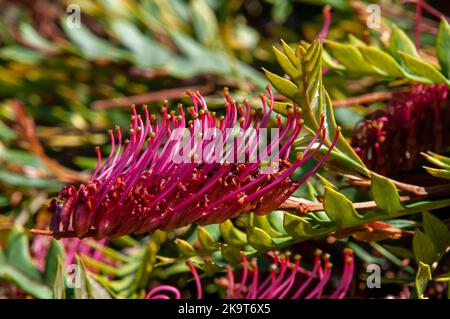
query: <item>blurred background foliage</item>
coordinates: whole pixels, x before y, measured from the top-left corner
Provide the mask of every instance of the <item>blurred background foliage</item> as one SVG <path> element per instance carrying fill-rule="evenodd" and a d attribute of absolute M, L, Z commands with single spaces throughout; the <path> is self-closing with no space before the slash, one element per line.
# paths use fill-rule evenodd
<path fill-rule="evenodd" d="M 385 31 L 395 23 L 408 34 L 412 34 L 415 23 L 415 4 L 392 0 L 380 0 L 383 28 L 371 31 L 366 25 L 368 1 L 348 0 L 128 0 L 58 1 L 40 0 L 0 1 L 0 247 L 6 248 L 13 235 L 19 238 L 13 248 L 23 253 L 28 269 L 17 269 L 17 257 L 0 256 L 0 296 L 24 292 L 13 287 L 31 287 L 24 293 L 36 297 L 50 297 L 54 286 L 36 271 L 28 255 L 29 237 L 22 229 L 48 223 L 47 202 L 65 182 L 81 182 L 96 163 L 94 145 L 102 145 L 103 154 L 109 153 L 106 131 L 116 125 L 128 127 L 130 104 L 148 104 L 152 112 L 158 113 L 163 99 L 168 99 L 171 106 L 188 101 L 185 96 L 186 89 L 198 90 L 205 95 L 211 108 L 223 106 L 223 87 L 229 87 L 236 100 L 248 98 L 257 105 L 257 95 L 268 83 L 260 67 L 282 74 L 271 47 L 280 45 L 281 36 L 287 43 L 311 42 L 321 30 L 324 22 L 323 7 L 330 6 L 332 17 L 327 39 L 343 42 L 361 41 L 372 44 L 382 42 Z M 105 251 L 115 262 L 113 267 L 84 258 L 85 267 L 95 269 L 88 275 L 102 283 L 110 296 L 140 297 L 154 279 L 171 281 L 181 287 L 193 287 L 186 265 L 174 262 L 179 258 L 174 240 L 178 237 L 195 246 L 198 231 L 190 227 L 167 233 L 159 232 L 143 237 L 128 237 L 109 243 Z M 334 102 L 369 92 L 385 90 L 403 83 L 388 83 L 375 76 L 352 77 L 332 70 L 324 74 L 324 83 Z M 388 272 L 386 280 L 395 283 L 414 280 L 414 273 L 403 262 L 412 252 L 405 249 L 403 258 L 396 257 L 381 246 L 355 243 L 351 245 L 363 263 L 379 261 Z M 335 108 L 335 117 L 348 138 L 355 124 L 373 110 L 384 107 L 384 102 L 375 102 L 368 105 L 341 105 Z M 422 25 L 421 44 L 423 53 L 432 59 L 439 21 L 425 14 Z M 316 178 L 297 194 L 312 199 L 324 189 L 320 178 Z M 344 244 L 329 245 L 336 240 L 328 238 L 314 243 L 333 254 L 340 251 Z M 75 14 L 70 4 L 81 7 L 81 27 L 70 28 L 67 23 Z M 445 14 L 450 14 L 450 3 L 446 1 L 427 1 Z M 365 196 L 352 189 L 342 189 L 351 200 L 361 200 Z M 365 287 L 355 286 L 352 294 L 375 296 L 380 292 L 362 292 Z M 209 233 L 217 239 L 221 234 L 217 226 L 208 226 Z M 47 259 L 48 267 L 56 267 L 58 252 Z M 414 229 L 416 221 L 403 220 L 402 229 Z M 204 269 L 215 272 L 213 263 L 203 261 Z M 398 294 L 399 287 L 395 286 L 382 294 Z M 211 283 L 205 290 L 214 294 L 218 288 Z M 307 244 L 301 244 L 298 250 L 307 252 L 311 250 Z M 341 181 L 324 173 L 326 177 L 338 186 Z M 272 217 L 275 226 L 277 217 L 275 212 Z"/>

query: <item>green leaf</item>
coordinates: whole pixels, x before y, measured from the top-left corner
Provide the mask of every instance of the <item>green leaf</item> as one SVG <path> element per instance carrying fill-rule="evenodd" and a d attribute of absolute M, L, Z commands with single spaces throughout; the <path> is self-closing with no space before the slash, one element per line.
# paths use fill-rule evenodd
<path fill-rule="evenodd" d="M 81 260 L 78 255 L 77 257 L 76 255 L 77 263 L 77 268 L 75 268 L 75 273 L 73 274 L 75 277 L 74 288 L 74 294 L 76 299 L 90 299 L 89 286 L 89 282 L 87 281 L 87 277 L 84 265 L 83 265 Z"/>
<path fill-rule="evenodd" d="M 432 279 L 431 271 L 429 265 L 422 262 L 419 262 L 419 268 L 416 275 L 416 281 L 415 279 L 417 295 L 419 299 L 427 299 L 423 295 L 428 283 L 428 281 Z"/>
<path fill-rule="evenodd" d="M 286 55 L 289 59 L 292 64 L 297 68 L 301 67 L 300 66 L 300 58 L 296 55 L 294 50 L 282 39 L 281 38 L 281 43 L 284 51 Z"/>
<path fill-rule="evenodd" d="M 145 246 L 141 254 L 143 255 L 137 255 L 138 259 L 137 264 L 134 268 L 131 278 L 132 278 L 131 285 L 130 283 L 128 293 L 132 293 L 139 290 L 147 287 L 148 280 L 153 270 L 154 265 L 156 260 L 156 249 L 154 246 L 155 244 L 150 240 Z"/>
<path fill-rule="evenodd" d="M 224 240 L 228 245 L 236 247 L 242 247 L 246 245 L 247 241 L 246 234 L 240 230 L 236 228 L 230 220 L 225 221 L 225 222 L 220 224 L 219 227 L 221 233 Z"/>
<path fill-rule="evenodd" d="M 214 12 L 205 0 L 194 0 L 190 2 L 190 7 L 192 15 L 192 23 L 196 34 L 198 38 L 203 44 L 210 45 L 218 41 L 219 29 L 217 20 L 216 16 Z"/>
<path fill-rule="evenodd" d="M 42 279 L 41 274 L 35 266 L 29 252 L 29 242 L 27 237 L 23 230 L 16 226 L 9 232 L 6 244 L 6 256 L 9 264 L 13 266 L 18 270 L 22 272 L 32 279 L 39 281 Z"/>
<path fill-rule="evenodd" d="M 327 179 L 318 173 L 314 174 L 319 178 L 323 185 L 328 187 L 329 188 L 333 189 L 337 191 L 338 190 L 336 186 L 334 185 Z"/>
<path fill-rule="evenodd" d="M 295 67 L 287 56 L 282 53 L 275 47 L 273 47 L 273 52 L 274 50 L 276 58 L 278 62 L 278 63 L 283 69 L 290 77 L 294 81 L 298 80 L 298 79 L 301 74 L 301 72 Z"/>
<path fill-rule="evenodd" d="M 423 225 L 425 234 L 430 238 L 433 243 L 433 245 L 438 256 L 438 258 L 444 255 L 450 245 L 450 232 L 446 225 L 441 220 L 430 213 L 425 211 L 423 214 Z"/>
<path fill-rule="evenodd" d="M 413 275 L 415 272 L 413 268 L 409 265 L 404 265 L 402 260 L 401 260 L 381 245 L 374 241 L 373 241 L 368 244 L 374 248 L 382 255 L 396 265 L 409 273 Z"/>
<path fill-rule="evenodd" d="M 59 265 L 59 260 L 64 260 L 65 256 L 65 252 L 64 248 L 60 242 L 52 238 L 50 244 L 46 258 L 45 269 L 44 274 L 44 278 L 46 282 L 49 286 L 53 286 L 58 269 Z"/>
<path fill-rule="evenodd" d="M 399 51 L 403 52 L 410 55 L 414 57 L 419 57 L 418 53 L 413 42 L 410 39 L 405 33 L 405 32 L 400 29 L 394 24 L 392 31 L 389 46 L 389 50 L 392 56 L 399 62 L 403 61 L 402 60 L 399 54 Z"/>
<path fill-rule="evenodd" d="M 399 64 L 388 54 L 377 48 L 370 46 L 365 45 L 361 46 L 358 46 L 358 48 L 362 54 L 365 60 L 375 68 L 380 73 L 386 76 L 397 77 L 402 77 L 404 76 L 401 68 Z"/>
<path fill-rule="evenodd" d="M 434 249 L 433 243 L 431 239 L 419 229 L 417 229 L 413 238 L 413 249 L 417 262 L 423 262 L 431 266 L 437 258 L 436 253 Z"/>
<path fill-rule="evenodd" d="M 263 68 L 264 73 L 265 72 L 266 76 L 270 82 L 274 87 L 276 89 L 282 94 L 288 98 L 292 99 L 294 100 L 297 93 L 298 93 L 298 89 L 296 85 L 290 81 L 275 74 Z"/>
<path fill-rule="evenodd" d="M 348 241 L 347 246 L 353 250 L 355 255 L 361 259 L 363 261 L 367 263 L 374 264 L 379 264 L 381 265 L 385 263 L 385 259 L 378 257 L 375 256 L 359 245 L 353 242 Z"/>
<path fill-rule="evenodd" d="M 395 186 L 389 179 L 385 177 L 372 172 L 371 175 L 372 182 L 371 183 L 371 192 L 374 199 L 378 207 L 389 214 L 395 212 L 405 210 L 400 200 L 399 195 Z"/>
<path fill-rule="evenodd" d="M 429 83 L 446 83 L 446 79 L 434 66 L 427 62 L 419 58 L 415 57 L 403 52 L 399 52 L 399 53 L 407 68 L 413 73 L 428 80 Z"/>
<path fill-rule="evenodd" d="M 277 57 L 280 62 L 289 73 L 295 73 L 295 76 L 291 76 L 294 83 L 271 73 L 266 70 L 266 75 L 271 83 L 278 91 L 296 102 L 301 106 L 306 127 L 312 132 L 316 132 L 319 128 L 320 119 L 324 116 L 327 129 L 326 134 L 325 145 L 330 146 L 337 133 L 338 128 L 334 116 L 330 98 L 322 85 L 322 46 L 320 41 L 315 41 L 310 45 L 298 46 L 294 57 L 292 49 L 286 44 L 282 42 L 286 55 L 282 55 L 278 50 L 274 50 Z M 356 154 L 353 149 L 340 133 L 336 144 L 335 150 L 343 153 L 344 157 L 352 160 L 364 166 L 363 162 Z M 275 110 L 284 114 L 284 110 Z M 292 70 L 293 66 L 298 70 Z M 361 55 L 358 51 L 357 54 Z"/>
<path fill-rule="evenodd" d="M 204 227 L 198 226 L 197 231 L 198 239 L 203 248 L 207 250 L 212 251 L 216 250 L 217 246 L 212 236 L 211 235 Z"/>
<path fill-rule="evenodd" d="M 57 191 L 59 189 L 63 186 L 63 184 L 55 180 L 40 179 L 36 178 L 31 178 L 27 177 L 22 174 L 13 173 L 5 170 L 0 164 L 0 181 L 6 184 L 11 185 L 16 187 L 33 188 L 40 188 Z"/>
<path fill-rule="evenodd" d="M 53 287 L 53 298 L 56 299 L 65 299 L 66 297 L 65 288 L 66 290 L 65 283 L 65 275 L 64 262 L 57 255 L 57 268 L 54 280 Z"/>
<path fill-rule="evenodd" d="M 258 227 L 259 228 L 265 231 L 271 237 L 279 237 L 283 236 L 283 234 L 276 230 L 271 224 L 269 220 L 269 215 L 264 215 L 264 216 L 253 214 L 252 219 L 252 226 Z"/>
<path fill-rule="evenodd" d="M 288 213 L 284 213 L 283 226 L 286 232 L 297 241 L 301 241 L 309 238 L 327 235 L 335 229 L 331 227 L 324 227 L 316 229 L 313 229 L 310 223 L 305 219 L 301 217 Z"/>
<path fill-rule="evenodd" d="M 356 75 L 377 74 L 377 73 L 370 63 L 366 61 L 360 51 L 354 46 L 350 44 L 342 44 L 337 42 L 331 41 L 327 41 L 326 44 L 327 48 L 333 57 L 339 61 L 343 65 L 344 65 L 349 73 Z"/>
<path fill-rule="evenodd" d="M 63 26 L 64 30 L 67 35 L 78 47 L 84 57 L 90 60 L 103 59 L 111 60 L 113 61 L 121 59 L 127 57 L 127 53 L 115 47 L 109 42 L 97 36 L 90 31 L 87 27 L 83 25 L 79 28 L 73 28 L 67 27 L 63 20 L 61 24 Z"/>
<path fill-rule="evenodd" d="M 42 50 L 47 50 L 55 52 L 57 51 L 57 47 L 54 44 L 43 37 L 29 24 L 22 22 L 20 25 L 20 29 L 21 35 L 26 42 L 34 47 L 38 48 Z"/>
<path fill-rule="evenodd" d="M 450 27 L 446 19 L 442 17 L 437 36 L 436 45 L 437 54 L 442 70 L 442 72 L 447 79 L 450 79 Z"/>
<path fill-rule="evenodd" d="M 178 238 L 176 239 L 175 240 L 175 245 L 176 243 L 178 249 L 184 256 L 189 257 L 197 255 L 196 251 L 195 250 L 191 244 L 184 240 L 179 238 Z"/>
<path fill-rule="evenodd" d="M 133 52 L 133 58 L 137 64 L 142 67 L 159 67 L 170 61 L 173 57 L 169 49 L 165 48 L 159 43 L 152 39 L 148 35 L 144 35 L 134 24 L 124 20 L 116 20 L 112 22 L 112 27 L 119 40 L 128 48 Z"/>
<path fill-rule="evenodd" d="M 13 265 L 9 264 L 5 254 L 0 249 L 0 278 L 5 279 L 3 280 L 11 281 L 28 293 L 37 298 L 46 299 L 50 299 L 52 296 L 52 291 L 40 280 L 35 280 L 25 273 L 21 271 Z"/>
<path fill-rule="evenodd" d="M 440 169 L 432 168 L 424 166 L 423 168 L 431 175 L 437 177 L 445 179 L 450 179 L 450 170 Z"/>
<path fill-rule="evenodd" d="M 428 161 L 437 166 L 446 170 L 449 170 L 450 172 L 450 158 L 431 152 L 427 152 L 429 153 L 421 153 Z"/>
<path fill-rule="evenodd" d="M 90 286 L 90 293 L 93 299 L 112 299 L 111 296 L 108 291 L 101 283 L 97 281 L 89 274 L 87 274 L 87 276 Z"/>
<path fill-rule="evenodd" d="M 39 52 L 23 47 L 16 45 L 9 45 L 11 46 L 4 47 L 0 49 L 0 57 L 4 59 L 9 60 L 15 61 L 26 64 L 32 64 L 30 65 L 36 64 L 41 61 L 45 59 L 45 55 Z"/>
<path fill-rule="evenodd" d="M 9 142 L 17 138 L 17 133 L 6 125 L 3 121 L 0 120 L 0 139 L 6 142 Z"/>
<path fill-rule="evenodd" d="M 259 228 L 255 227 L 249 227 L 247 230 L 247 238 L 250 245 L 260 251 L 266 251 L 272 249 L 274 245 L 271 237 L 263 230 Z"/>
<path fill-rule="evenodd" d="M 112 299 L 106 289 L 91 277 L 85 267 L 83 260 L 77 256 L 77 264 L 78 266 L 77 271 L 80 273 L 77 273 L 78 278 L 77 283 L 79 286 L 74 288 L 75 294 L 76 299 Z"/>
<path fill-rule="evenodd" d="M 241 253 L 239 249 L 235 247 L 224 244 L 222 245 L 221 246 L 221 253 L 224 259 L 231 264 L 237 264 L 241 263 L 242 259 L 241 258 Z"/>
<path fill-rule="evenodd" d="M 363 218 L 355 210 L 351 201 L 347 199 L 344 195 L 332 189 L 325 186 L 324 203 L 323 203 L 325 210 L 327 214 L 335 223 L 338 228 L 346 228 L 355 226 L 360 225 Z"/>

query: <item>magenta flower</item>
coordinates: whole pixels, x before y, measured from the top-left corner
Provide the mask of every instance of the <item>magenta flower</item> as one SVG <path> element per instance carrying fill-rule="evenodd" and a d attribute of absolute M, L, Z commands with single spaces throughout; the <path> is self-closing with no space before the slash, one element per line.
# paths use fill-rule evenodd
<path fill-rule="evenodd" d="M 337 136 L 326 154 L 298 181 L 291 181 L 290 176 L 295 170 L 317 154 L 325 139 L 324 119 L 322 119 L 319 130 L 303 153 L 297 155 L 293 162 L 289 161 L 290 148 L 302 129 L 302 122 L 299 108 L 290 107 L 284 128 L 280 116 L 276 117 L 278 133 L 260 150 L 261 139 L 246 135 L 237 135 L 249 143 L 239 143 L 233 139 L 231 151 L 222 145 L 232 137 L 232 129 L 239 129 L 243 132 L 254 132 L 258 138 L 271 119 L 274 100 L 272 92 L 268 87 L 270 102 L 268 106 L 265 97 L 261 94 L 262 110 L 251 110 L 247 100 L 243 105 L 237 105 L 226 92 L 225 116 L 219 116 L 208 110 L 204 98 L 198 93 L 188 93 L 194 105 L 187 110 L 192 119 L 188 123 L 182 105 L 178 107 L 178 115 L 173 111 L 169 113 L 167 103 L 162 107 L 162 118 L 159 122 L 144 106 L 144 118 L 137 114 L 136 108 L 132 107 L 130 139 L 123 141 L 120 129 L 116 128 L 117 141 L 113 131 L 109 132 L 112 146 L 111 151 L 103 165 L 100 151 L 97 147 L 98 165 L 88 182 L 77 187 L 73 185 L 65 186 L 49 205 L 49 211 L 53 213 L 51 228 L 55 237 L 74 236 L 117 237 L 132 233 L 141 233 L 159 229 L 174 229 L 193 223 L 204 224 L 219 223 L 250 211 L 263 215 L 279 207 L 325 160 L 337 140 Z M 261 172 L 261 166 L 278 166 L 278 170 L 268 174 Z M 185 146 L 190 146 L 190 152 L 183 152 L 185 162 L 176 160 Z M 229 156 L 235 159 L 244 154 L 244 161 L 238 162 L 228 161 Z M 215 132 L 209 141 L 205 137 L 210 130 Z M 186 141 L 181 130 L 186 128 L 189 136 Z M 210 161 L 220 156 L 225 157 L 225 161 Z M 219 147 L 211 148 L 212 139 L 217 143 Z M 258 155 L 254 162 L 250 159 Z M 317 141 L 318 147 L 312 148 Z"/>
<path fill-rule="evenodd" d="M 312 271 L 307 270 L 300 266 L 300 256 L 296 255 L 293 263 L 289 253 L 281 254 L 272 251 L 268 254 L 273 260 L 270 270 L 269 276 L 263 278 L 259 272 L 258 265 L 255 258 L 250 263 L 244 254 L 242 257 L 242 268 L 239 281 L 231 267 L 227 266 L 227 277 L 220 281 L 227 291 L 226 298 L 230 299 L 318 299 L 322 298 L 337 299 L 341 299 L 345 297 L 350 287 L 353 278 L 354 268 L 354 262 L 353 251 L 350 249 L 344 249 L 344 266 L 341 278 L 336 289 L 327 296 L 324 296 L 324 291 L 331 277 L 332 265 L 327 254 L 323 255 L 319 250 L 316 254 Z M 177 299 L 181 298 L 181 294 L 177 288 L 167 285 L 161 285 L 151 290 L 146 297 L 148 299 L 168 299 L 172 296 Z M 195 268 L 192 264 L 188 264 L 196 282 L 198 299 L 202 299 L 202 287 L 200 282 L 200 278 Z"/>
<path fill-rule="evenodd" d="M 377 111 L 371 115 L 371 119 L 360 122 L 353 131 L 352 144 L 355 150 L 369 168 L 384 175 L 388 175 L 399 172 L 408 171 L 416 167 L 421 159 L 420 153 L 426 151 L 440 152 L 450 146 L 450 102 L 449 87 L 445 84 L 435 84 L 431 85 L 419 85 L 415 87 L 408 93 L 397 93 L 389 101 L 386 109 Z"/>

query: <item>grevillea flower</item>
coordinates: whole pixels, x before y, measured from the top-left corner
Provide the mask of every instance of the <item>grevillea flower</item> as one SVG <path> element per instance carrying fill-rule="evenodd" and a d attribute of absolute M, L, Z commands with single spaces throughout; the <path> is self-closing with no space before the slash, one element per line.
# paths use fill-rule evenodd
<path fill-rule="evenodd" d="M 326 134 L 323 116 L 318 131 L 304 151 L 296 156 L 293 162 L 289 161 L 290 148 L 299 135 L 303 124 L 299 108 L 290 106 L 284 127 L 280 115 L 276 119 L 279 134 L 268 143 L 255 162 L 248 160 L 260 145 L 259 140 L 248 139 L 249 143 L 238 144 L 234 141 L 233 153 L 245 154 L 245 161 L 238 163 L 201 161 L 195 154 L 211 154 L 210 140 L 196 139 L 200 131 L 200 137 L 209 129 L 218 129 L 223 141 L 229 138 L 231 129 L 254 130 L 258 137 L 260 131 L 266 128 L 271 118 L 274 101 L 272 91 L 268 87 L 269 103 L 261 93 L 262 109 L 252 110 L 248 102 L 238 106 L 226 93 L 225 115 L 220 117 L 208 110 L 205 100 L 199 93 L 188 93 L 194 105 L 187 110 L 192 119 L 188 123 L 182 105 L 178 106 L 178 116 L 175 111 L 169 112 L 167 102 L 162 109 L 162 118 L 159 122 L 144 105 L 144 116 L 139 115 L 133 106 L 129 139 L 123 142 L 120 128 L 109 132 L 112 146 L 110 154 L 102 166 L 101 152 L 97 147 L 98 161 L 97 167 L 88 182 L 77 187 L 73 185 L 64 186 L 57 198 L 49 203 L 49 211 L 53 213 L 51 229 L 56 237 L 63 232 L 69 232 L 72 236 L 117 237 L 132 233 L 141 233 L 158 229 L 175 229 L 195 222 L 202 225 L 222 222 L 250 211 L 263 215 L 279 207 L 325 160 L 337 140 L 338 133 L 327 153 L 298 182 L 290 179 L 292 173 L 315 155 L 324 142 Z M 177 130 L 187 128 L 191 136 L 187 143 L 192 147 L 188 163 L 174 160 L 184 140 Z M 276 154 L 278 170 L 270 174 L 263 174 L 260 169 Z M 230 155 L 230 151 L 220 147 L 214 154 L 224 152 Z M 318 147 L 312 147 L 317 142 Z"/>
<path fill-rule="evenodd" d="M 274 260 L 270 268 L 270 274 L 266 277 L 261 276 L 256 259 L 248 261 L 245 255 L 242 255 L 242 269 L 238 278 L 231 267 L 227 266 L 227 276 L 219 281 L 227 291 L 226 298 L 237 299 L 318 299 L 322 298 L 341 299 L 345 297 L 352 281 L 354 269 L 354 261 L 352 249 L 345 249 L 343 273 L 336 289 L 328 295 L 323 294 L 330 279 L 333 266 L 329 259 L 329 255 L 316 251 L 313 269 L 310 271 L 300 266 L 300 256 L 296 255 L 293 262 L 289 253 L 281 254 L 274 252 L 267 253 Z M 177 299 L 181 298 L 181 293 L 177 288 L 167 285 L 161 285 L 151 290 L 145 298 L 150 299 L 168 299 L 172 296 Z M 188 265 L 196 282 L 198 299 L 202 298 L 202 288 L 199 276 L 194 266 L 189 262 Z"/>
<path fill-rule="evenodd" d="M 387 175 L 410 170 L 416 166 L 420 160 L 420 153 L 426 151 L 441 152 L 450 146 L 450 104 L 449 87 L 445 84 L 435 84 L 431 85 L 421 85 L 415 86 L 410 93 L 396 93 L 389 101 L 386 109 L 377 111 L 371 115 L 371 119 L 362 121 L 354 129 L 352 140 L 352 144 L 358 154 L 369 168 L 382 174 Z"/>

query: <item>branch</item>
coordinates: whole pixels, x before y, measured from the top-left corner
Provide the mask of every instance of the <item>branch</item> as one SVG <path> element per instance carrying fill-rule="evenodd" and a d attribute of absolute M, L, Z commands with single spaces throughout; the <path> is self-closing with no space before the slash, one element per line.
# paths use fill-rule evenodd
<path fill-rule="evenodd" d="M 39 235 L 50 236 L 56 239 L 65 238 L 69 238 L 78 237 L 75 231 L 61 231 L 55 232 L 50 230 L 34 229 L 30 229 L 30 233 L 34 235 Z M 87 233 L 82 236 L 82 238 L 93 237 L 95 237 L 97 231 L 93 230 L 89 230 Z"/>
<path fill-rule="evenodd" d="M 304 216 L 309 213 L 319 211 L 324 211 L 323 203 L 319 203 L 300 198 L 291 197 L 283 203 L 278 209 L 280 210 L 297 213 L 297 215 Z M 361 211 L 365 211 L 375 209 L 378 207 L 374 201 L 366 201 L 362 202 L 353 203 L 354 209 Z M 414 199 L 409 196 L 400 196 L 400 202 L 408 202 Z"/>
<path fill-rule="evenodd" d="M 37 136 L 34 119 L 26 116 L 21 102 L 17 100 L 13 100 L 11 103 L 13 111 L 15 115 L 16 122 L 18 127 L 17 130 L 21 138 L 26 144 L 25 148 L 37 156 L 59 180 L 66 182 L 85 182 L 88 178 L 86 175 L 70 169 L 62 165 L 57 161 L 48 157 L 44 149 Z"/>

